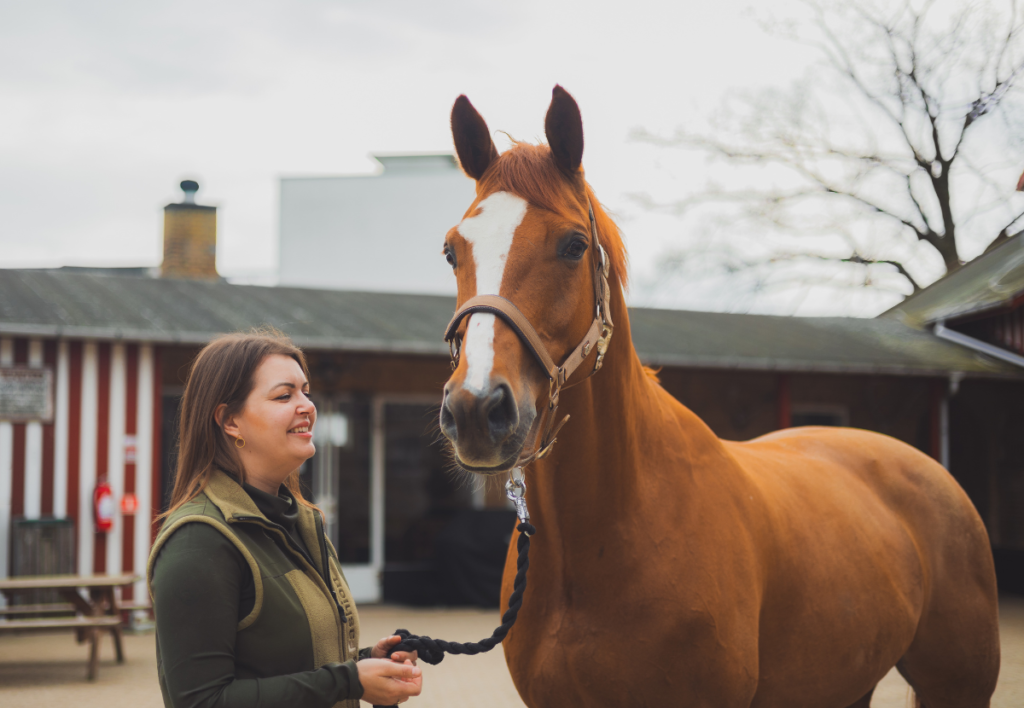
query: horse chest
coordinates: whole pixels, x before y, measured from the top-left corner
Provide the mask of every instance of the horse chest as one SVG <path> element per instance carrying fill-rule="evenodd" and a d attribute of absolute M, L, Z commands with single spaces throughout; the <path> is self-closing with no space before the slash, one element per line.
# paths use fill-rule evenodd
<path fill-rule="evenodd" d="M 510 672 L 521 696 L 530 708 L 571 705 L 606 706 L 639 705 L 678 705 L 681 697 L 691 696 L 695 705 L 710 699 L 710 705 L 747 706 L 756 687 L 756 645 L 734 637 L 726 641 L 715 621 L 704 609 L 690 607 L 694 602 L 668 598 L 613 597 L 592 588 L 563 587 L 556 600 L 552 595 L 543 600 L 535 596 L 531 610 L 524 610 L 504 646 Z"/>

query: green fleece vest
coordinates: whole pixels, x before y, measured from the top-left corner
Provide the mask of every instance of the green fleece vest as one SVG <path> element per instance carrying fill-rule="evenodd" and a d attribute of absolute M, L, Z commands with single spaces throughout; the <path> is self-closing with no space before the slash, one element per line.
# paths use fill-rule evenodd
<path fill-rule="evenodd" d="M 264 516 L 249 496 L 235 480 L 221 471 L 216 471 L 205 490 L 167 518 L 152 548 L 147 569 L 148 583 L 152 582 L 154 563 L 161 548 L 176 530 L 189 523 L 208 523 L 227 537 L 250 565 L 255 585 L 255 603 L 251 612 L 238 623 L 235 649 L 236 677 L 241 679 L 266 677 L 319 668 L 325 664 L 358 659 L 359 633 L 358 616 L 333 545 L 326 539 L 329 572 L 321 576 L 323 562 L 319 539 L 322 535 L 319 515 L 307 506 L 299 505 L 298 529 L 315 567 L 291 545 L 283 530 Z M 359 700 L 348 700 L 336 704 L 347 708 L 358 708 Z M 161 665 L 158 670 L 162 690 L 165 683 Z M 323 577 L 330 578 L 331 588 L 325 584 Z M 343 624 L 339 606 L 346 617 Z"/>

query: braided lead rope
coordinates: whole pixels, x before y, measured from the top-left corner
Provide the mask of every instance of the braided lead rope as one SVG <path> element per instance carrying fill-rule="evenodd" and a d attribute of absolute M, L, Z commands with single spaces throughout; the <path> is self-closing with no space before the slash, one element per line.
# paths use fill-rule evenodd
<path fill-rule="evenodd" d="M 494 630 L 491 636 L 478 642 L 464 643 L 452 642 L 423 635 L 414 635 L 404 629 L 398 629 L 393 633 L 401 637 L 402 641 L 390 650 L 389 655 L 399 651 L 411 652 L 416 650 L 419 658 L 432 665 L 436 665 L 443 660 L 445 653 L 473 655 L 489 651 L 501 642 L 514 624 L 521 607 L 526 586 L 526 578 L 529 562 L 530 537 L 537 531 L 528 520 L 522 520 L 516 528 L 520 533 L 517 543 L 517 572 L 514 582 L 513 592 L 509 599 L 509 607 L 502 617 L 502 624 Z M 374 706 L 374 708 L 397 708 L 397 706 Z"/>
<path fill-rule="evenodd" d="M 535 527 L 527 521 L 523 521 L 516 527 L 520 533 L 517 543 L 517 573 L 515 577 L 513 591 L 509 599 L 509 607 L 502 617 L 502 624 L 494 630 L 491 636 L 478 642 L 462 643 L 422 636 L 414 635 L 404 629 L 397 629 L 394 633 L 402 638 L 401 642 L 393 647 L 391 652 L 403 651 L 408 652 L 417 651 L 420 659 L 431 665 L 435 665 L 441 662 L 446 654 L 474 655 L 491 650 L 502 641 L 515 622 L 521 607 L 526 586 L 526 578 L 529 565 L 529 557 L 530 537 L 536 532 Z"/>

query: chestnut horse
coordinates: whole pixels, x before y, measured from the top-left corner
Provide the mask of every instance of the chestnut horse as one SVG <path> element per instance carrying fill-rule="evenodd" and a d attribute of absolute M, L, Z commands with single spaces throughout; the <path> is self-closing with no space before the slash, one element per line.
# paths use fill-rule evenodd
<path fill-rule="evenodd" d="M 968 498 L 946 470 L 925 454 L 888 436 L 850 428 L 799 428 L 780 431 L 746 442 L 721 441 L 700 419 L 663 389 L 634 352 L 622 289 L 626 281 L 626 255 L 617 227 L 600 206 L 582 171 L 583 133 L 578 104 L 557 86 L 546 119 L 547 146 L 517 144 L 499 156 L 484 120 L 463 95 L 454 104 L 451 127 L 462 167 L 476 182 L 477 198 L 446 238 L 444 251 L 457 276 L 459 305 L 477 294 L 500 295 L 513 303 L 535 327 L 553 360 L 558 363 L 579 345 L 595 317 L 593 253 L 587 202 L 593 205 L 598 236 L 610 259 L 611 313 L 616 327 L 602 369 L 591 377 L 593 350 L 561 393 L 560 410 L 572 414 L 550 454 L 527 468 L 528 502 L 537 530 L 530 553 L 529 583 L 519 617 L 503 644 L 512 679 L 527 706 L 867 707 L 876 684 L 895 665 L 927 708 L 979 708 L 989 705 L 999 668 L 996 578 L 986 530 Z M 476 311 L 458 325 L 463 349 L 445 391 L 440 423 L 460 467 L 481 475 L 501 475 L 535 445 L 549 393 L 549 378 L 504 318 Z M 513 538 L 501 594 L 507 604 L 516 565 Z"/>

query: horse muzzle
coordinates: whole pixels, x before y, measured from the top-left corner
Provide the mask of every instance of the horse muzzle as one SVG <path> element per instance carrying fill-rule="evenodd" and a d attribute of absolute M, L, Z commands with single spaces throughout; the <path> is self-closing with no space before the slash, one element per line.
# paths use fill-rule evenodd
<path fill-rule="evenodd" d="M 496 377 L 480 392 L 450 382 L 446 389 L 440 415 L 440 429 L 452 444 L 457 464 L 468 471 L 480 474 L 498 474 L 511 469 L 521 453 L 536 415 L 535 406 L 530 402 L 519 405 L 507 381 Z"/>

